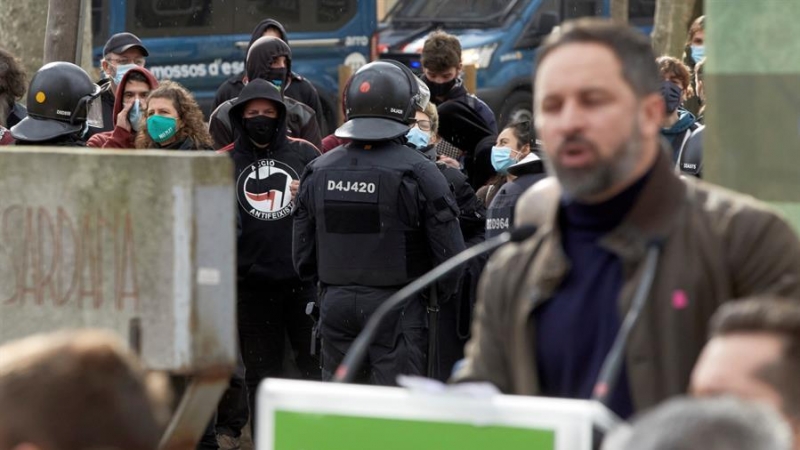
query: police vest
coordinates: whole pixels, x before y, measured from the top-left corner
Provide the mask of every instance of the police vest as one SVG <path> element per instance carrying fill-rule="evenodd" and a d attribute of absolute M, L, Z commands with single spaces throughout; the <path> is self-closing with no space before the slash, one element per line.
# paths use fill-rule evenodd
<path fill-rule="evenodd" d="M 515 180 L 504 184 L 492 201 L 486 213 L 486 238 L 489 239 L 513 228 L 515 207 L 518 199 L 528 188 L 543 178 L 543 174 L 531 174 L 521 176 Z"/>
<path fill-rule="evenodd" d="M 321 282 L 330 285 L 357 285 L 383 287 L 406 285 L 431 268 L 431 258 L 423 230 L 424 212 L 420 210 L 420 193 L 413 169 L 413 160 L 407 156 L 423 157 L 404 146 L 391 144 L 375 152 L 345 149 L 347 157 L 326 159 L 327 164 L 320 164 L 315 169 L 314 190 L 317 227 L 317 251 L 318 273 Z"/>

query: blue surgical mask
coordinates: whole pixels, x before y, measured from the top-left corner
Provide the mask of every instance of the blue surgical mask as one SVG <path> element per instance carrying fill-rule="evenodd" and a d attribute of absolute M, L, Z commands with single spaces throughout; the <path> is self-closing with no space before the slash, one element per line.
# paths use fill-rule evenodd
<path fill-rule="evenodd" d="M 406 135 L 408 142 L 416 148 L 421 149 L 426 147 L 429 145 L 430 137 L 429 135 L 417 127 L 410 128 Z"/>
<path fill-rule="evenodd" d="M 115 70 L 114 81 L 116 85 L 120 85 L 124 76 L 131 68 L 139 67 L 135 64 L 128 64 L 116 66 Z"/>
<path fill-rule="evenodd" d="M 503 147 L 493 146 L 491 150 L 491 162 L 496 172 L 503 174 L 507 173 L 507 169 L 517 162 L 512 157 L 512 150 L 508 147 Z"/>
<path fill-rule="evenodd" d="M 140 106 L 140 102 L 137 98 L 129 111 L 128 118 L 131 128 L 134 132 L 138 132 L 139 130 L 142 116 L 142 112 Z"/>
<path fill-rule="evenodd" d="M 695 64 L 700 62 L 704 57 L 705 56 L 705 52 L 704 45 L 692 45 L 691 48 L 691 56 Z"/>

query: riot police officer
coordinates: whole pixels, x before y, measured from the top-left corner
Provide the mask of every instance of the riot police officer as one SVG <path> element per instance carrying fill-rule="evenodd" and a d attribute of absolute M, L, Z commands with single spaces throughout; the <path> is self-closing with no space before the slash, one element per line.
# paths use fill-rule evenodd
<path fill-rule="evenodd" d="M 457 219 L 459 210 L 445 179 L 432 161 L 419 152 L 409 151 L 405 136 L 414 120 L 416 109 L 423 109 L 429 100 L 411 71 L 399 63 L 383 60 L 365 65 L 353 75 L 345 89 L 345 109 L 348 121 L 336 131 L 335 136 L 352 140 L 309 163 L 301 180 L 295 212 L 293 250 L 294 264 L 301 278 L 319 281 L 323 371 L 323 379 L 329 379 L 354 340 L 378 306 L 395 292 L 433 267 L 464 249 L 464 243 Z M 426 300 L 417 296 L 395 309 L 383 323 L 368 351 L 365 367 L 358 376 L 358 380 L 385 385 L 395 384 L 396 374 L 425 374 L 427 343 Z M 455 273 L 437 283 L 436 291 L 440 302 L 447 300 L 457 288 L 461 273 Z"/>
<path fill-rule="evenodd" d="M 101 88 L 94 83 L 86 72 L 77 65 L 67 62 L 53 62 L 45 65 L 36 72 L 31 81 L 27 96 L 28 116 L 11 128 L 11 134 L 16 140 L 16 145 L 85 146 L 85 136 L 90 122 L 94 116 L 101 117 L 102 108 L 99 102 Z"/>

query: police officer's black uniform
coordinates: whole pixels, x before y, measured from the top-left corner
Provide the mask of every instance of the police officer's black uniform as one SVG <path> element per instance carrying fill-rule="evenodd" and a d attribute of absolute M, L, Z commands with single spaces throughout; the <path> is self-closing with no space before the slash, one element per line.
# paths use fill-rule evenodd
<path fill-rule="evenodd" d="M 323 379 L 328 379 L 375 309 L 392 294 L 433 267 L 464 249 L 464 243 L 457 218 L 458 209 L 446 181 L 432 161 L 403 145 L 415 107 L 423 98 L 413 73 L 402 65 L 383 60 L 365 65 L 354 74 L 346 89 L 345 104 L 348 121 L 336 131 L 336 137 L 354 140 L 349 144 L 338 147 L 309 164 L 302 178 L 295 212 L 293 247 L 294 264 L 302 278 L 319 280 L 321 288 L 320 302 L 323 367 Z M 427 337 L 425 299 L 416 296 L 394 311 L 384 322 L 368 352 L 366 368 L 359 376 L 376 384 L 393 385 L 397 374 L 424 374 L 426 367 Z M 437 288 L 440 301 L 446 301 L 458 287 L 459 272 L 439 281 Z"/>
<path fill-rule="evenodd" d="M 11 134 L 16 140 L 16 145 L 79 146 L 85 146 L 84 137 L 88 129 L 87 121 L 90 111 L 96 106 L 98 114 L 101 114 L 99 99 L 101 88 L 92 82 L 88 74 L 77 65 L 67 62 L 54 62 L 45 65 L 36 72 L 31 81 L 27 94 L 28 116 L 11 128 Z"/>

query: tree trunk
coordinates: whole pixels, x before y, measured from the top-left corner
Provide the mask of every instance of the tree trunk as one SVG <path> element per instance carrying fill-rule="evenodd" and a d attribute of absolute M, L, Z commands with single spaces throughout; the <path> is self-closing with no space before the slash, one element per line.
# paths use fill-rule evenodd
<path fill-rule="evenodd" d="M 78 43 L 82 37 L 81 22 L 82 0 L 49 0 L 49 4 L 46 28 L 47 32 L 44 44 L 44 62 L 65 61 L 81 64 L 77 61 L 78 53 Z"/>
<path fill-rule="evenodd" d="M 611 0 L 610 8 L 611 10 L 611 17 L 615 22 L 623 24 L 627 24 L 629 15 L 629 0 Z"/>
<path fill-rule="evenodd" d="M 42 12 L 47 10 L 49 0 L 0 0 L 0 45 L 20 59 L 29 77 L 42 66 L 43 47 L 46 24 L 46 15 Z"/>
<path fill-rule="evenodd" d="M 652 34 L 653 47 L 657 56 L 667 55 L 680 58 L 684 50 L 688 28 L 691 22 L 696 0 L 658 0 L 656 4 L 655 19 L 654 28 Z"/>

